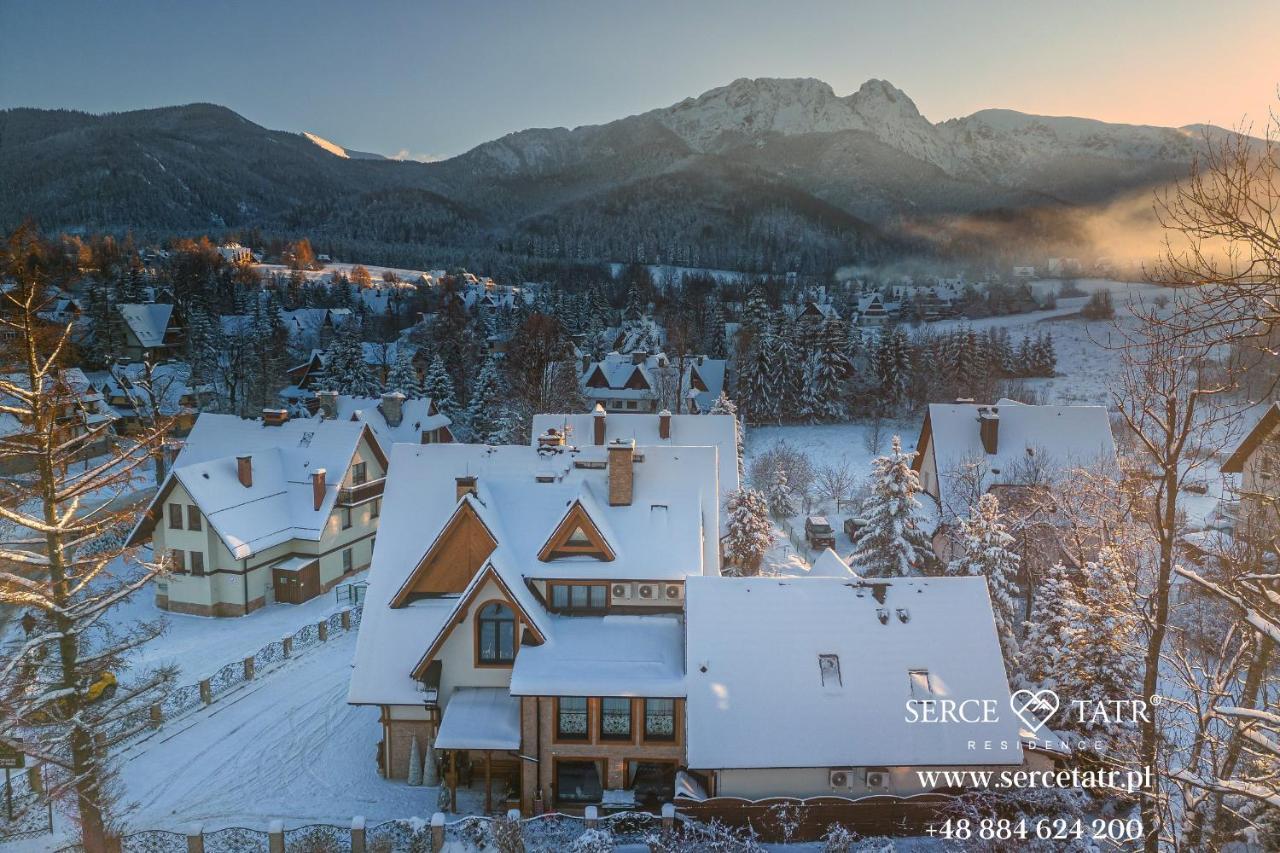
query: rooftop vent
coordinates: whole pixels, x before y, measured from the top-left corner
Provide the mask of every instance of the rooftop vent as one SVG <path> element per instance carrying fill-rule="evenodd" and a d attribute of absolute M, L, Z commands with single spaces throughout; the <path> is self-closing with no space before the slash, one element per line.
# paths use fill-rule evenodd
<path fill-rule="evenodd" d="M 877 618 L 882 625 L 888 624 L 890 616 L 889 612 L 887 608 L 877 608 Z"/>
<path fill-rule="evenodd" d="M 908 623 L 911 617 L 909 611 L 905 608 L 897 608 L 895 612 L 899 621 L 904 624 Z"/>
<path fill-rule="evenodd" d="M 842 686 L 839 658 L 837 654 L 818 654 L 818 660 L 821 683 L 823 687 L 838 687 Z"/>

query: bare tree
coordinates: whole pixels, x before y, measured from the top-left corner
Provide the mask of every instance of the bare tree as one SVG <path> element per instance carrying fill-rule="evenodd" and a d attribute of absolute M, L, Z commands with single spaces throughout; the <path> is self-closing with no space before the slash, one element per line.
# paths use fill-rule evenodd
<path fill-rule="evenodd" d="M 5 481 L 0 499 L 0 606 L 26 610 L 26 636 L 0 648 L 0 743 L 19 747 L 47 767 L 48 795 L 69 807 L 79 824 L 83 847 L 91 853 L 107 850 L 112 796 L 108 751 L 113 739 L 147 722 L 147 709 L 172 679 L 166 670 L 122 681 L 128 652 L 159 634 L 160 624 L 112 626 L 105 614 L 160 573 L 162 567 L 150 564 L 127 576 L 122 571 L 131 555 L 122 544 L 134 518 L 134 508 L 119 503 L 164 437 L 163 427 L 112 445 L 105 455 L 93 456 L 111 425 L 80 418 L 76 394 L 58 377 L 72 327 L 50 328 L 38 317 L 50 298 L 45 245 L 25 227 L 15 231 L 0 253 L 0 275 L 12 281 L 0 298 L 0 326 L 9 332 L 0 355 L 0 412 L 17 419 L 21 429 L 0 441 L 0 460 L 9 468 L 33 472 Z"/>

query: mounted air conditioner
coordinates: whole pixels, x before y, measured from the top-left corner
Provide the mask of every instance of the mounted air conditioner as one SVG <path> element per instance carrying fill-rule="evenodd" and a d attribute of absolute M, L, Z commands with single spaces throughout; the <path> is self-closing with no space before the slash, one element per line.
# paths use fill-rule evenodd
<path fill-rule="evenodd" d="M 635 594 L 638 599 L 649 601 L 657 600 L 659 596 L 659 585 L 650 583 L 641 583 L 635 585 Z"/>
<path fill-rule="evenodd" d="M 632 589 L 630 584 L 626 583 L 615 583 L 611 585 L 611 591 L 610 595 L 613 600 L 621 600 L 630 599 L 632 595 Z"/>
<path fill-rule="evenodd" d="M 865 780 L 865 785 L 868 790 L 887 790 L 889 786 L 889 776 L 888 772 L 882 769 L 870 769 L 866 771 Z"/>
<path fill-rule="evenodd" d="M 829 770 L 829 786 L 834 789 L 842 789 L 846 790 L 851 788 L 853 775 L 849 770 Z"/>
<path fill-rule="evenodd" d="M 667 584 L 663 586 L 663 597 L 668 600 L 681 600 L 683 597 L 683 586 L 680 584 Z"/>

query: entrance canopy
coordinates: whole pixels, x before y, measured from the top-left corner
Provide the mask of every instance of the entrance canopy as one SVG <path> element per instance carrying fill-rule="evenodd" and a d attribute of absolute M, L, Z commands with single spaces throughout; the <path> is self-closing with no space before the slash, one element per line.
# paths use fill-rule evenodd
<path fill-rule="evenodd" d="M 509 694 L 506 688 L 457 688 L 449 700 L 433 747 L 440 749 L 519 750 L 520 745 L 520 699 Z"/>

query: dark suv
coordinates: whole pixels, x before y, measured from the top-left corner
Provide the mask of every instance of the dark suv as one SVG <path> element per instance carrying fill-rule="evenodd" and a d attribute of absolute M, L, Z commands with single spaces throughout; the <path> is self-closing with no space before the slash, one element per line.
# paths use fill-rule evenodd
<path fill-rule="evenodd" d="M 822 516 L 807 516 L 805 523 L 805 538 L 810 547 L 815 549 L 835 546 L 835 535 L 833 530 L 826 518 Z"/>

